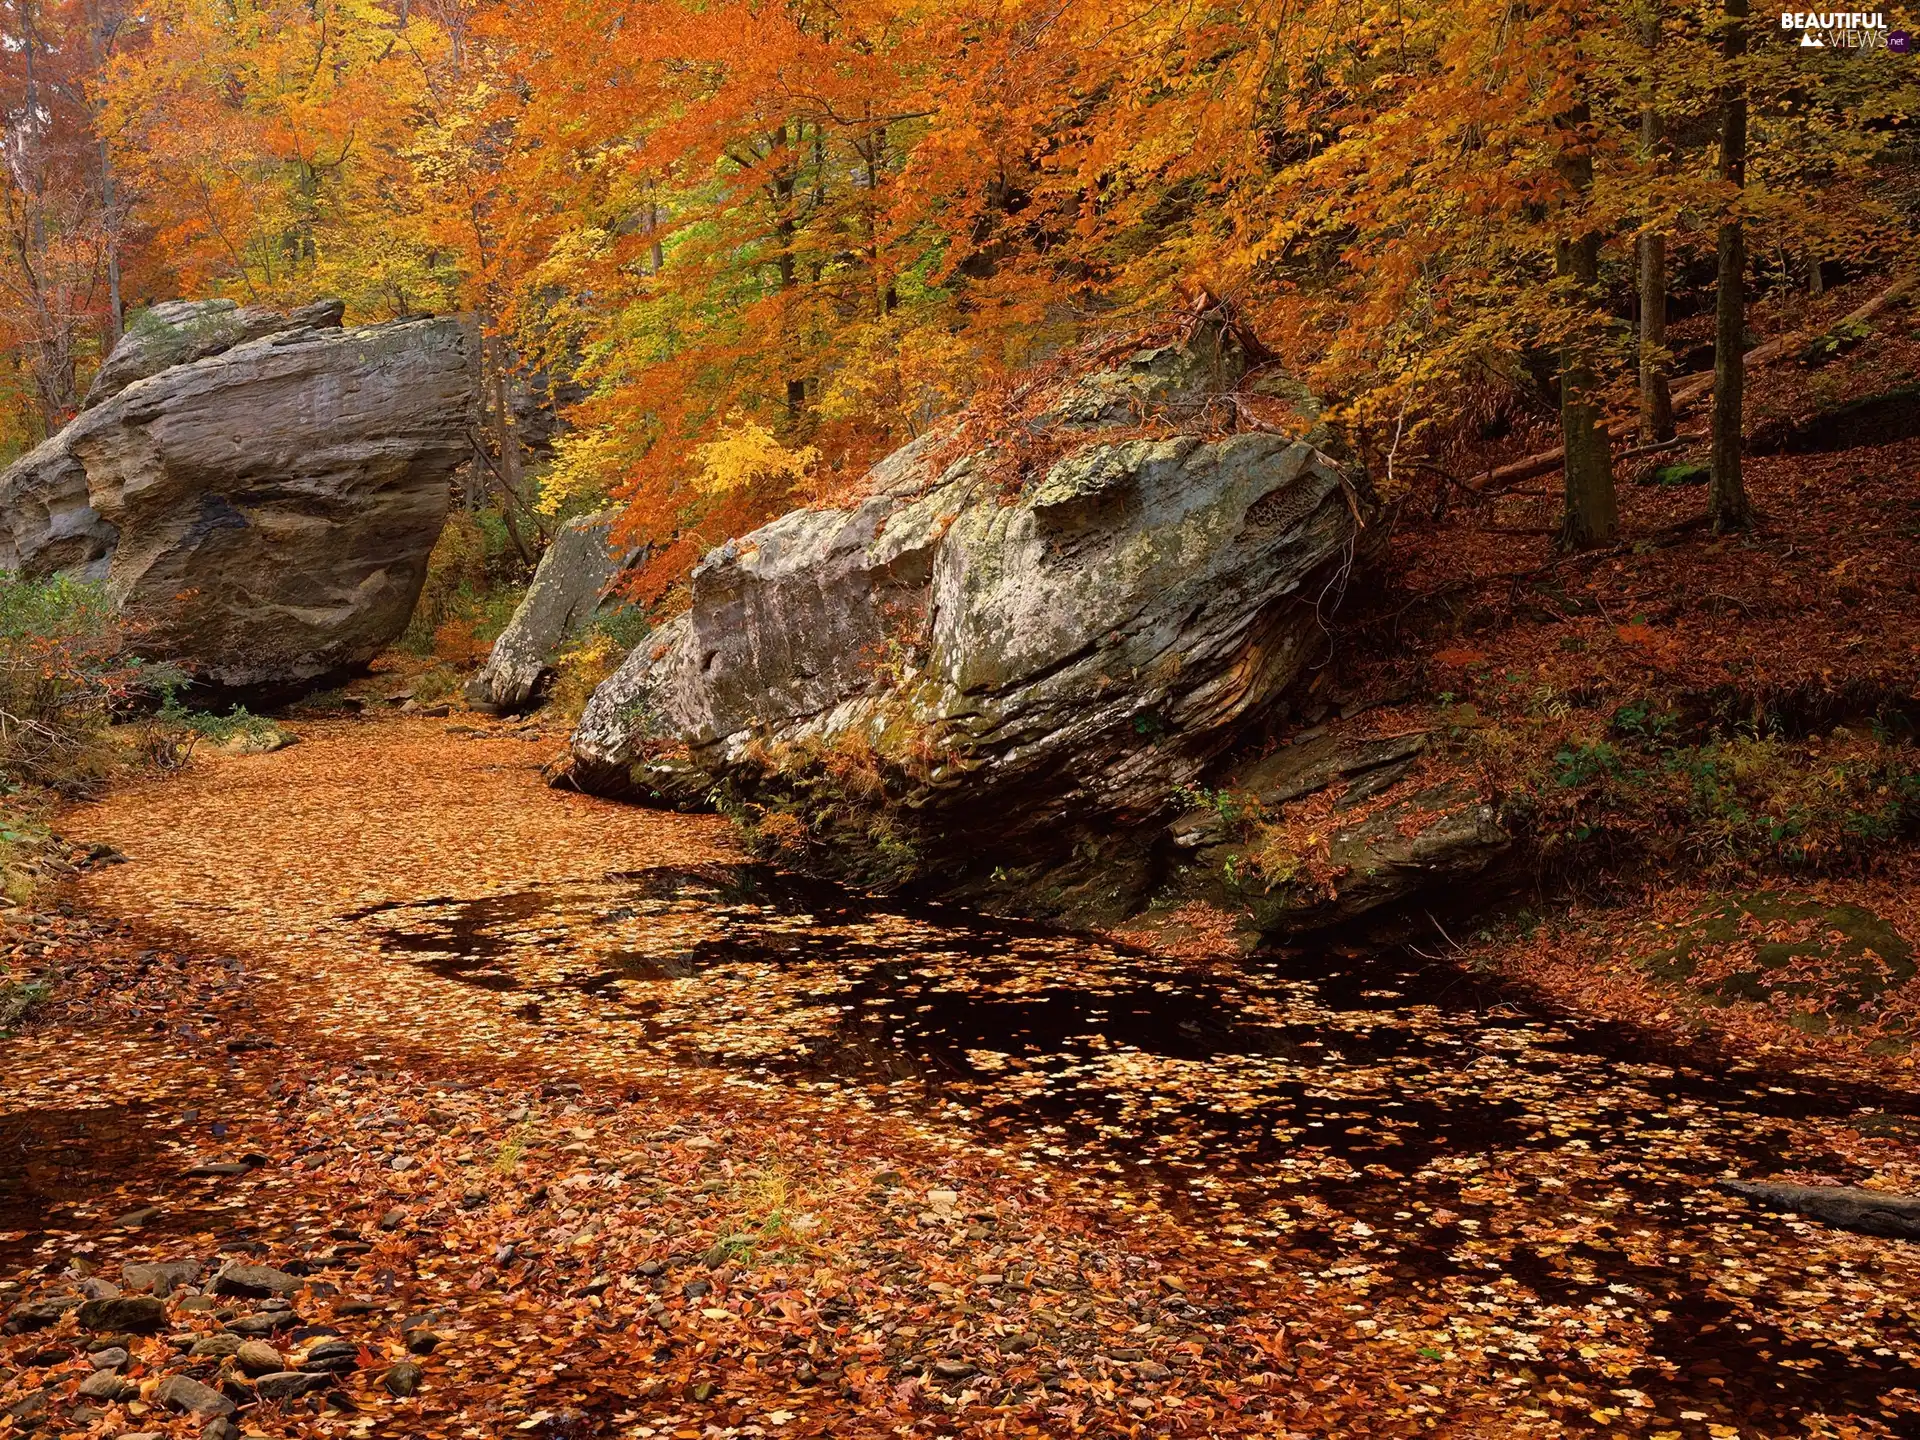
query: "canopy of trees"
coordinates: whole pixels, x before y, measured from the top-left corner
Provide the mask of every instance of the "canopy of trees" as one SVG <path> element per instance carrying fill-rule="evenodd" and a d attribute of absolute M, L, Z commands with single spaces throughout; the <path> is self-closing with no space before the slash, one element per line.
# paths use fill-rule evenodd
<path fill-rule="evenodd" d="M 341 294 L 357 319 L 461 308 L 487 329 L 493 433 L 508 434 L 512 376 L 535 369 L 580 395 L 553 462 L 521 476 L 517 446 L 498 446 L 506 503 L 549 514 L 613 496 L 655 551 L 644 589 L 663 594 L 707 545 L 803 497 L 831 494 L 885 450 L 1085 334 L 1132 324 L 1201 285 L 1232 300 L 1315 391 L 1383 486 L 1447 457 L 1453 439 L 1557 416 L 1568 452 L 1569 544 L 1603 543 L 1613 527 L 1608 450 L 1628 435 L 1636 405 L 1650 438 L 1666 432 L 1666 307 L 1712 308 L 1716 261 L 1742 284 L 1814 286 L 1910 252 L 1920 217 L 1920 56 L 1798 46 L 1771 11 L 1746 19 L 1744 0 L 1251 0 L 1191 7 L 1113 0 L 4 0 L 6 145 L 0 299 L 6 443 L 15 450 L 62 424 L 117 329 L 147 301 L 213 292 L 265 303 Z M 1739 496 L 1716 482 L 1715 518 L 1740 523 Z"/>

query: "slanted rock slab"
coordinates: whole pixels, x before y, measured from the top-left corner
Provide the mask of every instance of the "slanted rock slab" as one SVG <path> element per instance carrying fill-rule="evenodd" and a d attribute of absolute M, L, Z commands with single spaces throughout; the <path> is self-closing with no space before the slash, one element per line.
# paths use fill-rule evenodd
<path fill-rule="evenodd" d="M 615 512 L 606 511 L 568 521 L 542 557 L 527 594 L 494 645 L 486 665 L 469 682 L 465 695 L 474 709 L 507 714 L 528 708 L 536 701 L 562 643 L 586 627 L 605 602 L 608 587 L 637 556 L 634 547 L 616 545 L 611 538 Z"/>

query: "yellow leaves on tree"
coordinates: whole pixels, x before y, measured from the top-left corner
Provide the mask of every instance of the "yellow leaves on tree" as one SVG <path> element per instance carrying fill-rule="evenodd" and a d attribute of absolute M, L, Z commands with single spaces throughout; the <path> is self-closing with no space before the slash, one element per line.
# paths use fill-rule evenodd
<path fill-rule="evenodd" d="M 705 495 L 723 496 L 752 485 L 776 484 L 791 488 L 797 486 L 819 462 L 819 452 L 813 445 L 790 449 L 780 444 L 771 432 L 755 420 L 735 414 L 719 437 L 696 448 L 693 453 L 695 483 Z"/>

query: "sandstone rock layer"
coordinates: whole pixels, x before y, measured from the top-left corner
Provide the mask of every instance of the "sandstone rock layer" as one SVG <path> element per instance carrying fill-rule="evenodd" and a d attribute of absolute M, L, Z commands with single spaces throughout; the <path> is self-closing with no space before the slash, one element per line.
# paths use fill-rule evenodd
<path fill-rule="evenodd" d="M 208 687 L 234 692 L 294 690 L 364 663 L 405 629 L 447 510 L 449 476 L 472 455 L 469 415 L 474 389 L 470 339 L 460 320 L 427 318 L 342 330 L 335 305 L 280 316 L 207 302 L 155 308 L 162 318 L 135 325 L 109 362 L 78 420 L 0 475 L 0 565 L 35 578 L 63 571 L 105 581 L 109 596 L 133 624 L 135 648 L 153 659 L 179 662 Z"/>
<path fill-rule="evenodd" d="M 640 645 L 595 696 L 573 740 L 573 782 L 591 790 L 687 803 L 717 788 L 780 839 L 821 847 L 867 879 L 963 874 L 981 867 L 1097 851 L 1128 829 L 1171 813 L 1172 798 L 1326 651 L 1327 622 L 1355 556 L 1364 501 L 1332 459 L 1307 441 L 1240 425 L 1234 397 L 1259 381 L 1250 345 L 1229 326 L 1202 324 L 1186 341 L 1109 357 L 1106 366 L 1057 384 L 1024 425 L 1022 453 L 1041 457 L 1011 479 L 994 439 L 960 449 L 937 433 L 878 465 L 859 504 L 798 510 L 712 552 L 692 574 L 690 610 Z"/>

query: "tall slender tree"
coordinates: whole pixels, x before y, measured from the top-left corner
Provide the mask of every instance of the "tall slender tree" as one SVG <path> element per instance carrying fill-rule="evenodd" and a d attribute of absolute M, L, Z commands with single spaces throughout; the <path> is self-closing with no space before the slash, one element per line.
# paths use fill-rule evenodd
<path fill-rule="evenodd" d="M 1667 242 L 1663 230 L 1649 225 L 1639 240 L 1639 428 L 1642 441 L 1656 443 L 1671 439 L 1675 430 L 1665 349 L 1667 317 Z M 1662 21 L 1659 0 L 1647 0 L 1642 22 L 1642 36 L 1647 60 L 1640 130 L 1642 161 L 1650 167 L 1658 163 L 1663 141 L 1664 120 L 1657 102 L 1658 64 Z"/>
<path fill-rule="evenodd" d="M 1746 178 L 1748 130 L 1748 99 L 1742 61 L 1747 49 L 1748 0 L 1724 0 L 1721 53 L 1724 69 L 1720 96 L 1721 126 L 1718 177 L 1733 193 L 1727 198 L 1728 211 L 1718 230 L 1714 384 L 1709 512 L 1716 533 L 1739 529 L 1751 524 L 1752 513 L 1742 471 L 1745 362 L 1744 353 L 1745 317 L 1744 291 L 1746 256 L 1744 221 L 1740 210 Z"/>
<path fill-rule="evenodd" d="M 1577 327 L 1563 343 L 1560 370 L 1560 415 L 1564 453 L 1564 513 L 1561 540 L 1566 549 L 1587 549 L 1613 542 L 1618 520 L 1609 441 L 1600 415 L 1599 385 L 1587 335 Z M 1598 279 L 1600 236 L 1591 226 L 1584 207 L 1594 180 L 1589 105 L 1583 99 L 1562 118 L 1559 169 L 1575 200 L 1567 209 L 1575 231 L 1556 242 L 1555 274 L 1566 286 L 1583 314 L 1592 304 Z"/>

